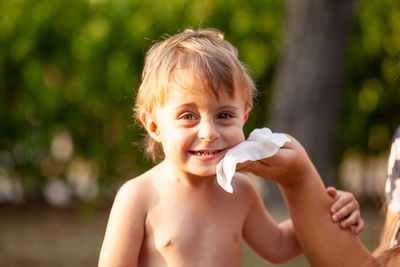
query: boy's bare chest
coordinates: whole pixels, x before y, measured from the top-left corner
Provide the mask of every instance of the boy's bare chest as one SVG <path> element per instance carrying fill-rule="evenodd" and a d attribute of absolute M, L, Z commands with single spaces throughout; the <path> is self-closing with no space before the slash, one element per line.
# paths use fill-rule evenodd
<path fill-rule="evenodd" d="M 240 253 L 242 234 L 242 228 L 247 212 L 246 206 L 235 201 L 222 199 L 217 200 L 203 199 L 195 197 L 191 199 L 174 196 L 167 199 L 160 199 L 158 204 L 149 209 L 146 220 L 146 243 L 149 249 L 154 249 L 162 254 L 171 252 L 187 256 L 212 255 L 216 252 L 215 258 L 222 250 L 226 253 Z"/>

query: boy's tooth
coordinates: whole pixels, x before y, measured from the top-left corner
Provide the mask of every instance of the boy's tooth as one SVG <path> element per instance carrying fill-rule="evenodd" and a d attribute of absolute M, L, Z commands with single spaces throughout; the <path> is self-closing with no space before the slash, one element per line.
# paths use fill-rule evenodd
<path fill-rule="evenodd" d="M 197 156 L 205 156 L 214 155 L 218 153 L 219 151 L 220 150 L 217 150 L 213 151 L 198 151 L 193 153 Z"/>

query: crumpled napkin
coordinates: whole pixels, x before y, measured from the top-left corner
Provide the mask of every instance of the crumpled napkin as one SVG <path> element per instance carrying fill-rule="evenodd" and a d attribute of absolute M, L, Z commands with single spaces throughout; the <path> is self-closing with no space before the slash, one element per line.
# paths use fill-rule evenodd
<path fill-rule="evenodd" d="M 217 164 L 216 168 L 217 182 L 224 190 L 230 193 L 233 193 L 233 189 L 231 185 L 232 178 L 236 170 L 237 163 L 242 163 L 249 160 L 254 161 L 273 156 L 282 147 L 284 143 L 291 141 L 285 134 L 279 133 L 274 133 L 268 128 L 262 128 L 260 129 L 256 129 L 251 132 L 248 139 L 229 149 L 222 160 Z"/>

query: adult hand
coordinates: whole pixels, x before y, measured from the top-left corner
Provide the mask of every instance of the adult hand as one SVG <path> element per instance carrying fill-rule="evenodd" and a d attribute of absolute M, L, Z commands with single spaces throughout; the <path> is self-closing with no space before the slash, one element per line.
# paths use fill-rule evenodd
<path fill-rule="evenodd" d="M 248 161 L 238 164 L 238 168 L 252 173 L 258 176 L 276 181 L 280 184 L 289 186 L 289 185 L 301 182 L 302 178 L 306 176 L 308 172 L 314 169 L 314 168 L 306 152 L 302 146 L 295 138 L 288 136 L 291 141 L 285 143 L 276 154 L 270 157 L 255 161 Z"/>

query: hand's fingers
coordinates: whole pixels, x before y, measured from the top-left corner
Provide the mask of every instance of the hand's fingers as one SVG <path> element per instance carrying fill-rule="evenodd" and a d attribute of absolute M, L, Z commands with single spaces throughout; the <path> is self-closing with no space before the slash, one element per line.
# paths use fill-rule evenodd
<path fill-rule="evenodd" d="M 348 202 L 338 208 L 336 210 L 333 214 L 332 212 L 332 219 L 336 222 L 337 222 L 350 215 L 357 211 L 359 214 L 359 210 L 358 203 L 354 202 Z M 339 199 L 335 204 L 340 201 Z M 334 208 L 333 205 L 331 210 Z"/>
<path fill-rule="evenodd" d="M 276 166 L 286 165 L 292 158 L 295 153 L 294 152 L 293 150 L 294 149 L 281 147 L 277 152 L 277 153 L 270 157 L 269 157 L 259 160 L 263 163 L 267 165 Z"/>
<path fill-rule="evenodd" d="M 359 234 L 364 230 L 364 226 L 365 224 L 363 219 L 361 218 L 359 218 L 359 219 L 354 230 L 353 229 L 354 234 L 358 235 Z"/>
<path fill-rule="evenodd" d="M 359 210 L 355 211 L 351 214 L 351 215 L 344 219 L 340 222 L 340 226 L 344 229 L 345 229 L 353 225 L 356 225 L 358 222 L 360 218 L 360 215 L 358 211 Z"/>
<path fill-rule="evenodd" d="M 288 160 L 289 162 L 295 154 L 293 149 L 299 146 L 301 149 L 302 147 L 296 139 L 289 135 L 287 135 L 290 140 L 289 142 L 285 142 L 281 148 L 277 152 L 277 153 L 270 157 L 263 159 L 255 161 L 248 161 L 241 163 L 237 163 L 237 168 L 242 170 L 254 172 L 260 167 L 264 168 L 270 166 L 278 166 L 287 164 Z"/>
<path fill-rule="evenodd" d="M 294 184 L 302 177 L 296 177 L 298 173 L 312 172 L 315 170 L 312 165 L 304 148 L 293 138 L 289 136 L 291 140 L 278 150 L 277 153 L 270 157 L 255 161 L 238 164 L 238 168 L 252 173 L 258 176 L 276 181 L 281 184 Z"/>
<path fill-rule="evenodd" d="M 238 169 L 245 170 L 246 172 L 246 169 L 250 167 L 252 163 L 252 161 L 246 161 L 242 163 L 238 163 L 236 167 Z"/>
<path fill-rule="evenodd" d="M 286 165 L 294 159 L 301 151 L 305 154 L 307 154 L 306 153 L 303 147 L 295 138 L 291 136 L 286 134 L 290 141 L 284 143 L 280 148 L 277 153 L 270 157 L 261 160 L 264 164 L 274 166 L 279 166 Z"/>
<path fill-rule="evenodd" d="M 330 186 L 326 188 L 326 190 L 329 196 L 333 198 L 335 200 L 336 200 L 335 197 L 337 196 L 337 192 L 336 188 L 335 188 L 331 186 Z"/>
<path fill-rule="evenodd" d="M 349 207 L 352 208 L 356 208 L 358 207 L 358 203 L 357 201 L 353 201 L 354 199 L 351 194 L 346 192 L 338 191 L 337 194 L 336 198 L 334 199 L 335 201 L 332 205 L 330 209 L 331 214 L 334 214 L 338 212 L 348 205 L 353 205 Z M 345 210 L 341 212 L 345 212 L 348 210 Z M 348 212 L 347 216 L 349 214 Z"/>

